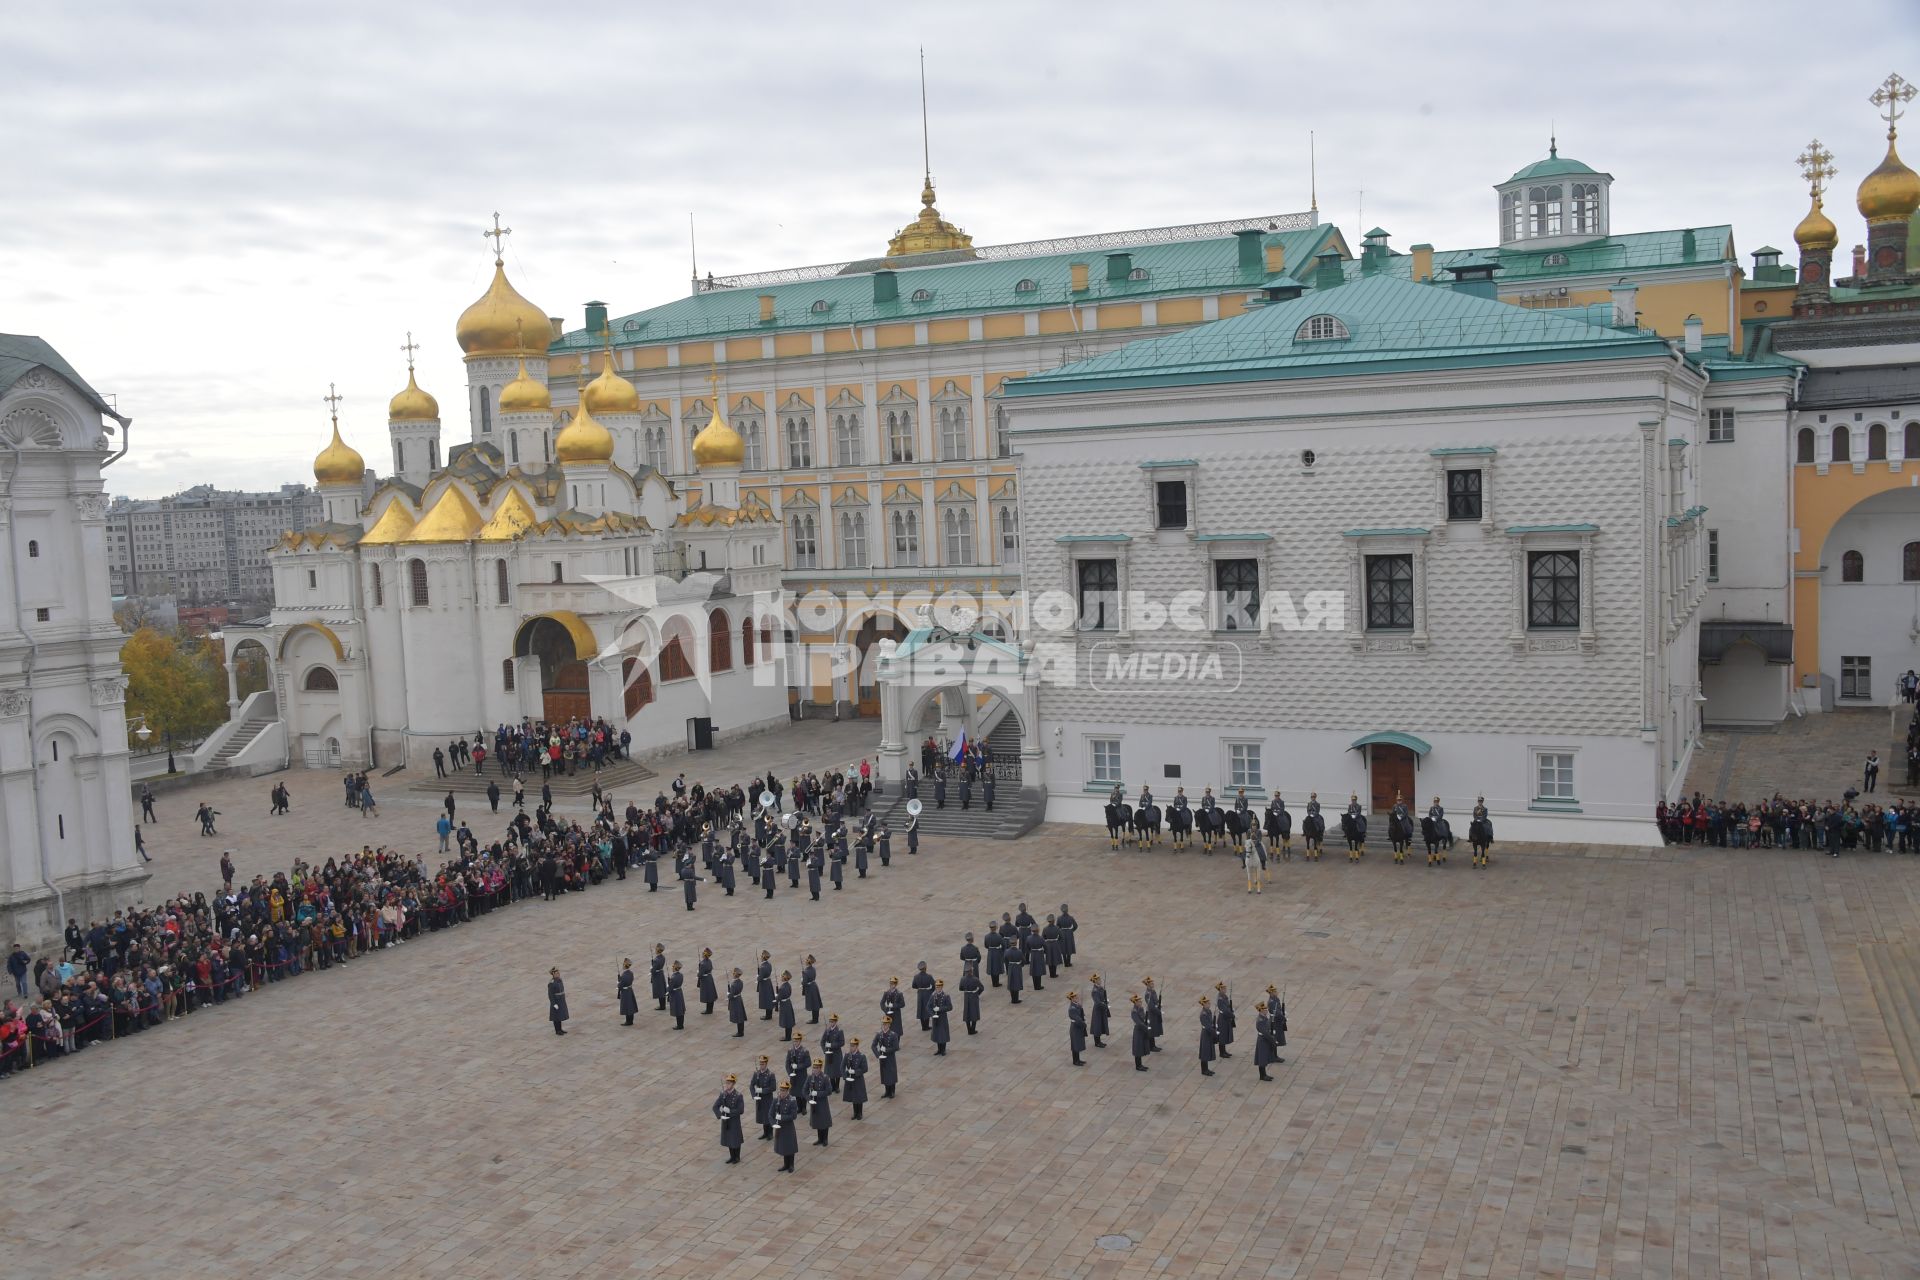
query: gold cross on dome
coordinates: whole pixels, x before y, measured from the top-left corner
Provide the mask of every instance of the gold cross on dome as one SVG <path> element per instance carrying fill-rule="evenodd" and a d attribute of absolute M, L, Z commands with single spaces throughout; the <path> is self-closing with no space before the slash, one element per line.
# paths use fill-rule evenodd
<path fill-rule="evenodd" d="M 330 417 L 337 426 L 337 405 L 345 398 L 338 394 L 333 383 L 329 383 L 329 395 L 322 399 L 330 404 Z"/>
<path fill-rule="evenodd" d="M 1813 194 L 1817 195 L 1822 192 L 1827 181 L 1833 177 L 1836 171 L 1832 164 L 1833 154 L 1823 147 L 1819 139 L 1814 138 L 1797 159 L 1802 175 L 1809 183 Z"/>
<path fill-rule="evenodd" d="M 503 237 L 512 234 L 512 228 L 503 228 L 500 224 L 500 214 L 496 211 L 493 215 L 493 227 L 483 231 L 483 238 L 491 238 L 494 242 L 494 250 L 496 257 L 496 265 L 503 262 Z"/>
<path fill-rule="evenodd" d="M 708 378 L 713 398 L 713 412 L 718 413 L 721 402 L 720 395 L 720 377 L 717 366 L 710 373 Z"/>
<path fill-rule="evenodd" d="M 1899 109 L 1901 105 L 1912 100 L 1916 95 L 1916 87 L 1896 73 L 1891 73 L 1869 98 L 1871 104 L 1884 109 L 1881 117 L 1887 121 L 1889 128 L 1888 139 L 1895 137 L 1897 119 L 1905 113 Z"/>
<path fill-rule="evenodd" d="M 414 354 L 421 347 L 412 341 L 411 332 L 407 331 L 406 340 L 401 349 L 406 353 L 408 367 L 410 372 L 414 369 Z"/>

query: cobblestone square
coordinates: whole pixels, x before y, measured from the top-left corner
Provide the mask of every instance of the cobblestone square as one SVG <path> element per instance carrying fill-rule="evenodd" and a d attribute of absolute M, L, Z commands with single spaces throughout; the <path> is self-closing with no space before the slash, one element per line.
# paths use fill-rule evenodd
<path fill-rule="evenodd" d="M 1890 1029 L 1920 991 L 1871 977 L 1864 955 L 1920 947 L 1919 864 L 1888 855 L 1831 860 L 1787 851 L 1498 849 L 1494 868 L 1394 866 L 1386 853 L 1279 865 L 1267 893 L 1250 897 L 1226 855 L 1108 852 L 1102 833 L 1052 825 L 1017 843 L 940 840 L 815 903 L 781 883 L 774 902 L 703 885 L 697 912 L 631 878 L 548 904 L 532 900 L 403 947 L 289 983 L 0 1085 L 6 1156 L 0 1223 L 8 1276 L 856 1276 L 1910 1276 L 1920 1270 L 1920 1130 Z M 909 1017 L 900 1096 L 837 1119 L 827 1151 L 803 1144 L 793 1176 L 749 1130 L 744 1165 L 727 1167 L 708 1108 L 722 1079 L 786 1048 L 756 1012 L 743 1041 L 693 1003 L 684 1033 L 645 999 L 636 1027 L 622 1027 L 613 1002 L 616 966 L 661 942 L 689 967 L 711 945 L 721 974 L 769 949 L 778 970 L 817 955 L 827 1004 L 864 1042 L 878 1027 L 880 991 L 923 959 L 953 986 L 962 936 L 1023 901 L 1041 916 L 1067 901 L 1080 921 L 1081 960 L 1016 1008 L 990 987 L 980 1030 L 939 1059 Z M 437 796 L 376 777 L 381 816 L 363 821 L 343 808 L 334 775 L 293 772 L 293 815 L 266 817 L 268 778 L 208 788 L 222 815 L 219 840 L 193 834 L 194 791 L 163 800 L 152 893 L 215 888 L 218 851 L 233 848 L 243 876 L 380 842 L 432 851 Z M 1103 972 L 1124 1034 L 1126 997 L 1150 973 L 1166 993 L 1168 1037 L 1149 1074 L 1135 1074 L 1122 1037 L 1069 1067 L 1064 998 Z M 701 761 L 709 781 L 792 763 L 843 764 L 870 748 L 870 728 L 805 725 Z M 1207 1080 L 1195 1061 L 1196 996 L 1229 980 L 1242 1017 L 1239 1050 Z M 1257 1081 L 1248 1044 L 1255 996 L 1272 980 L 1287 990 L 1292 1040 L 1271 1084 Z M 565 972 L 574 1020 L 563 1040 L 543 1020 L 546 968 Z"/>

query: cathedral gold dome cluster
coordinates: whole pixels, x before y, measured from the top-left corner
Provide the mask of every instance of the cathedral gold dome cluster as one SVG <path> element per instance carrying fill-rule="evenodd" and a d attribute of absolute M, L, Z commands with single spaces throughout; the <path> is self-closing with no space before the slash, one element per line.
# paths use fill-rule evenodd
<path fill-rule="evenodd" d="M 543 413 L 551 411 L 551 394 L 545 384 L 528 376 L 524 355 L 519 360 L 518 373 L 515 379 L 502 388 L 499 399 L 501 414 L 538 412 Z"/>
<path fill-rule="evenodd" d="M 590 412 L 598 414 L 631 414 L 640 412 L 640 397 L 634 385 L 616 371 L 611 350 L 599 376 L 585 386 L 581 392 L 582 401 Z"/>
<path fill-rule="evenodd" d="M 1814 249 L 1831 251 L 1838 244 L 1838 228 L 1823 211 L 1821 194 L 1817 188 L 1813 191 L 1810 210 L 1794 230 L 1795 242 L 1803 249 Z"/>
<path fill-rule="evenodd" d="M 1886 221 L 1906 222 L 1920 206 L 1920 175 L 1903 163 L 1897 152 L 1894 131 L 1890 126 L 1886 154 L 1882 161 L 1860 184 L 1857 193 L 1857 208 L 1869 224 Z"/>

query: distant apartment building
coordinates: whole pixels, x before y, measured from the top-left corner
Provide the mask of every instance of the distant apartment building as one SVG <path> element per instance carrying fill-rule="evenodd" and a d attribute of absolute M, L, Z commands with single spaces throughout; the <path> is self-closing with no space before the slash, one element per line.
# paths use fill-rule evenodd
<path fill-rule="evenodd" d="M 308 485 L 290 484 L 269 492 L 223 491 L 204 484 L 163 499 L 144 501 L 116 498 L 109 511 L 107 541 L 112 589 L 115 595 L 175 594 L 184 605 L 271 597 L 271 578 L 266 554 L 285 530 L 305 528 L 321 518 L 320 498 Z"/>

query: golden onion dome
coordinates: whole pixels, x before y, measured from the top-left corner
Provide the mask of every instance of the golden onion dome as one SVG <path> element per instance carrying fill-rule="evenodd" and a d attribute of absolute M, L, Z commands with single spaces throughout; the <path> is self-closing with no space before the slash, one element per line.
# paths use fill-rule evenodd
<path fill-rule="evenodd" d="M 389 401 L 389 421 L 416 421 L 437 420 L 439 416 L 439 407 L 435 398 L 417 386 L 413 369 L 409 367 L 408 384 Z"/>
<path fill-rule="evenodd" d="M 1838 240 L 1838 230 L 1834 223 L 1824 213 L 1820 194 L 1816 191 L 1813 195 L 1809 212 L 1794 230 L 1794 239 L 1803 251 L 1831 251 L 1836 247 Z"/>
<path fill-rule="evenodd" d="M 1857 206 L 1861 214 L 1870 223 L 1907 220 L 1920 206 L 1920 176 L 1902 162 L 1896 151 L 1894 139 L 1890 136 L 1886 155 L 1878 167 L 1864 178 L 1857 191 Z"/>
<path fill-rule="evenodd" d="M 636 387 L 616 371 L 609 352 L 609 358 L 598 377 L 586 385 L 581 394 L 583 402 L 593 414 L 631 414 L 640 412 L 640 400 Z"/>
<path fill-rule="evenodd" d="M 697 433 L 692 443 L 693 458 L 697 467 L 741 466 L 744 459 L 744 439 L 723 420 L 716 405 L 708 424 Z"/>
<path fill-rule="evenodd" d="M 574 417 L 555 439 L 555 454 L 560 463 L 604 463 L 612 458 L 614 450 L 614 437 L 605 427 L 593 418 L 583 401 L 577 408 Z"/>
<path fill-rule="evenodd" d="M 551 412 L 551 401 L 549 389 L 544 384 L 533 379 L 527 373 L 524 355 L 519 361 L 519 371 L 515 379 L 502 388 L 499 399 L 499 406 L 501 414 L 538 412 L 543 414 Z"/>
<path fill-rule="evenodd" d="M 464 353 L 470 356 L 545 356 L 551 343 L 551 324 L 543 312 L 518 292 L 507 280 L 502 263 L 497 258 L 492 281 L 486 293 L 463 312 L 456 326 L 456 338 Z"/>
<path fill-rule="evenodd" d="M 365 470 L 365 463 L 362 456 L 343 441 L 335 422 L 330 444 L 315 457 L 314 473 L 317 484 L 323 486 L 361 483 Z"/>

